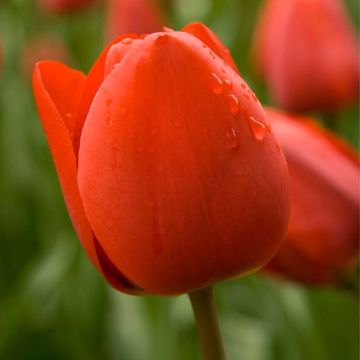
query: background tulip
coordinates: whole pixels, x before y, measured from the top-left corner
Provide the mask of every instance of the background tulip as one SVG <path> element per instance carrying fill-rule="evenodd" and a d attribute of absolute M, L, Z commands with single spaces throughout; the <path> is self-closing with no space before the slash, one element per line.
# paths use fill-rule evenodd
<path fill-rule="evenodd" d="M 292 279 L 306 283 L 337 283 L 358 259 L 359 241 L 359 159 L 355 151 L 339 139 L 327 131 L 320 129 L 311 119 L 295 117 L 269 108 L 267 112 L 276 136 L 283 149 L 288 163 L 290 176 L 291 212 L 289 228 L 287 238 L 280 250 L 268 266 L 270 270 Z"/>
<path fill-rule="evenodd" d="M 35 63 L 41 60 L 46 59 L 51 59 L 63 62 L 68 62 L 70 58 L 68 49 L 66 47 L 63 41 L 57 37 L 53 36 L 46 36 L 42 35 L 42 36 L 35 37 L 28 42 L 24 48 L 22 54 L 22 68 L 24 73 L 26 77 L 31 78 Z"/>
<path fill-rule="evenodd" d="M 359 93 L 359 54 L 358 41 L 354 30 L 344 8 L 341 0 L 267 0 L 261 12 L 253 47 L 258 69 L 262 72 L 274 98 L 281 107 L 295 111 L 320 110 L 330 112 L 357 100 Z"/>
<path fill-rule="evenodd" d="M 143 39 L 124 35 L 103 53 L 86 79 L 82 74 L 55 62 L 43 62 L 38 64 L 34 73 L 34 90 L 42 122 L 49 141 L 70 214 L 83 244 L 94 264 L 102 271 L 113 286 L 132 293 L 145 292 L 161 294 L 178 294 L 204 287 L 214 282 L 255 270 L 267 263 L 279 246 L 286 228 L 288 215 L 287 172 L 283 157 L 272 134 L 261 106 L 255 96 L 234 70 L 218 56 L 223 50 L 215 41 L 203 36 L 211 31 L 200 24 L 192 26 L 192 35 L 185 32 L 156 33 Z M 73 96 L 67 96 L 71 87 Z"/>
<path fill-rule="evenodd" d="M 95 2 L 93 1 L 95 0 L 38 0 L 39 2 L 40 7 L 48 11 L 61 12 L 71 11 L 80 9 L 85 7 Z"/>
<path fill-rule="evenodd" d="M 111 40 L 120 35 L 127 33 L 145 34 L 160 31 L 166 23 L 165 15 L 159 5 L 159 1 L 155 0 L 108 0 L 107 5 L 106 26 L 107 38 Z"/>

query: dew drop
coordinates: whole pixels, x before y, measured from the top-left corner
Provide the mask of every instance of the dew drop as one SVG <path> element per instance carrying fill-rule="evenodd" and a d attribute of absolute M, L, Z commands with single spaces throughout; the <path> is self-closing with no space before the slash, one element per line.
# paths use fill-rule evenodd
<path fill-rule="evenodd" d="M 249 94 L 245 93 L 242 95 L 248 100 L 250 100 L 250 98 Z"/>
<path fill-rule="evenodd" d="M 223 93 L 224 89 L 224 84 L 222 80 L 214 73 L 211 73 L 210 84 L 211 89 L 215 94 L 219 95 Z"/>
<path fill-rule="evenodd" d="M 244 89 L 246 89 L 246 84 L 245 83 L 241 83 L 241 87 Z"/>
<path fill-rule="evenodd" d="M 280 153 L 281 152 L 281 148 L 278 142 L 275 143 L 277 151 Z"/>
<path fill-rule="evenodd" d="M 128 38 L 126 38 L 122 40 L 121 43 L 127 45 L 132 44 L 133 40 L 134 39 Z"/>
<path fill-rule="evenodd" d="M 231 90 L 233 85 L 231 81 L 232 80 L 230 80 L 226 78 L 225 80 L 224 78 L 224 82 L 226 89 Z"/>
<path fill-rule="evenodd" d="M 230 128 L 226 134 L 227 142 L 227 144 L 230 149 L 234 149 L 238 147 L 238 140 L 236 132 L 234 128 Z"/>
<path fill-rule="evenodd" d="M 261 122 L 257 120 L 252 116 L 249 117 L 249 122 L 252 133 L 256 140 L 261 141 L 264 139 L 267 131 L 267 129 L 266 125 Z"/>
<path fill-rule="evenodd" d="M 232 94 L 228 95 L 227 94 L 226 101 L 227 104 L 229 109 L 233 115 L 236 115 L 238 113 L 239 109 L 239 102 L 236 96 Z"/>
<path fill-rule="evenodd" d="M 69 120 L 72 116 L 72 114 L 70 113 L 66 113 L 65 117 L 66 115 L 66 118 L 69 118 Z"/>
<path fill-rule="evenodd" d="M 161 230 L 159 221 L 158 217 L 154 216 L 153 221 L 153 226 L 152 224 L 153 230 L 153 236 L 152 243 L 153 251 L 157 254 L 159 254 L 163 252 L 163 242 Z"/>

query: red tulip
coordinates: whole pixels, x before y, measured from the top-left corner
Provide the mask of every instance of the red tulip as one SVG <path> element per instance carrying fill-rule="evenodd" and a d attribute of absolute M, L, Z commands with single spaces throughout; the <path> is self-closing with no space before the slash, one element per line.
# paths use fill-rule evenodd
<path fill-rule="evenodd" d="M 111 40 L 125 33 L 132 33 L 145 34 L 160 31 L 165 24 L 165 16 L 161 10 L 156 0 L 108 0 L 107 5 L 107 19 L 106 24 L 107 38 Z"/>
<path fill-rule="evenodd" d="M 66 62 L 69 60 L 70 56 L 66 47 L 63 41 L 56 37 L 42 35 L 28 41 L 25 46 L 22 53 L 22 68 L 23 72 L 26 77 L 31 78 L 34 66 L 37 62 L 43 59 L 54 59 L 58 61 Z"/>
<path fill-rule="evenodd" d="M 212 32 L 200 23 L 188 27 L 192 31 L 155 33 L 139 39 L 136 35 L 123 35 L 104 51 L 87 77 L 57 62 L 46 61 L 37 64 L 34 73 L 34 91 L 42 123 L 50 146 L 71 218 L 88 256 L 115 288 L 130 293 L 178 294 L 204 287 L 214 282 L 256 270 L 265 264 L 277 250 L 286 231 L 288 218 L 288 190 L 287 167 L 258 100 L 228 61 L 229 54 Z"/>
<path fill-rule="evenodd" d="M 283 149 L 288 163 L 290 175 L 291 214 L 287 238 L 273 260 L 268 264 L 268 269 L 292 279 L 306 283 L 333 283 L 339 280 L 340 275 L 350 269 L 358 257 L 359 239 L 359 158 L 347 145 L 333 135 L 317 126 L 310 119 L 299 118 L 269 109 L 268 114 L 275 134 Z"/>
<path fill-rule="evenodd" d="M 270 89 L 278 104 L 288 109 L 295 111 L 317 110 L 328 111 L 334 110 L 357 100 L 359 93 L 359 50 L 356 35 L 341 1 L 337 0 L 268 0 L 262 10 L 254 43 L 255 55 L 259 69 L 264 75 Z"/>
<path fill-rule="evenodd" d="M 38 0 L 39 2 L 40 7 L 48 11 L 60 12 L 64 12 L 76 10 L 86 7 L 91 4 L 94 3 L 94 0 Z"/>

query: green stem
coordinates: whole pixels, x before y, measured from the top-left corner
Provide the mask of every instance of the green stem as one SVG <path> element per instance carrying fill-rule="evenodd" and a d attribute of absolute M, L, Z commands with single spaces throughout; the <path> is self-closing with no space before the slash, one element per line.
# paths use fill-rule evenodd
<path fill-rule="evenodd" d="M 225 354 L 218 322 L 217 317 L 216 305 L 213 293 L 212 287 L 208 287 L 193 292 L 189 294 L 197 326 L 198 333 L 202 354 L 202 360 L 225 360 Z"/>

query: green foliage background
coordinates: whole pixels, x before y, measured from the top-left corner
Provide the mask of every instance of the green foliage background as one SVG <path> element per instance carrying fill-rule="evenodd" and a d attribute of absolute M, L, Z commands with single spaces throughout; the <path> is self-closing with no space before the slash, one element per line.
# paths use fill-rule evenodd
<path fill-rule="evenodd" d="M 34 2 L 29 0 L 1 0 L 0 5 L 0 38 L 4 55 L 0 84 L 0 320 L 0 359 L 9 360 L 35 359 L 88 360 L 96 359 L 149 360 L 189 360 L 197 358 L 196 334 L 189 302 L 185 296 L 174 298 L 132 297 L 113 291 L 90 264 L 80 247 L 68 218 L 46 141 L 39 123 L 31 90 L 31 81 L 21 73 L 21 55 L 23 47 L 30 38 L 41 33 L 56 34 L 64 39 L 72 55 L 71 66 L 87 71 L 103 46 L 102 38 L 103 8 L 99 6 L 74 16 L 46 16 L 37 11 Z M 255 275 L 246 278 L 224 282 L 216 287 L 221 326 L 223 331 L 229 360 L 354 360 L 359 358 L 358 333 L 358 303 L 351 295 L 332 289 L 307 289 L 294 284 L 282 282 Z M 272 104 L 263 84 L 254 76 L 249 51 L 252 31 L 260 0 L 179 0 L 171 11 L 169 25 L 178 28 L 190 21 L 201 20 L 213 28 L 232 51 L 244 77 L 265 104 Z M 359 141 L 358 108 L 341 112 L 336 131 L 357 146 Z M 358 0 L 348 0 L 347 4 L 358 28 L 359 22 Z"/>

